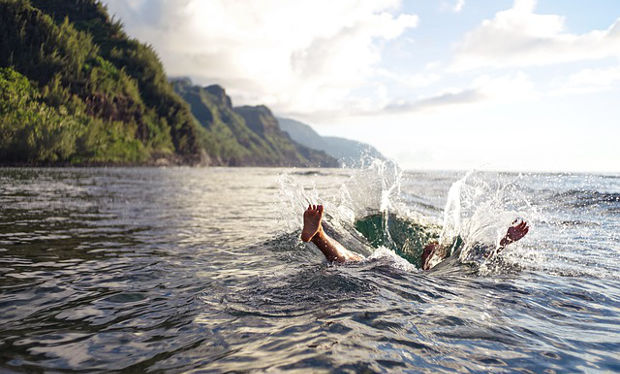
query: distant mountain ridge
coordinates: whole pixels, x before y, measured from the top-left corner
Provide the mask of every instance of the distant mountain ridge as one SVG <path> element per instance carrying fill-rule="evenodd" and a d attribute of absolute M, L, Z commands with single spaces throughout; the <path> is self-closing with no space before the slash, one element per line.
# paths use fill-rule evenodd
<path fill-rule="evenodd" d="M 352 167 L 359 167 L 370 162 L 375 159 L 385 160 L 385 157 L 375 148 L 368 144 L 340 137 L 326 137 L 319 134 L 309 125 L 293 119 L 285 118 L 278 118 L 280 128 L 288 133 L 293 140 L 306 146 L 315 149 L 320 150 L 337 159 L 343 166 Z"/>
<path fill-rule="evenodd" d="M 338 167 L 338 161 L 322 151 L 316 150 L 295 142 L 287 133 L 281 130 L 277 120 L 269 109 L 264 105 L 252 106 L 233 107 L 232 101 L 221 86 L 213 85 L 204 87 L 193 85 L 190 79 L 185 78 L 171 80 L 175 91 L 190 105 L 190 109 L 197 122 L 206 130 L 207 136 L 203 140 L 211 151 L 210 155 L 216 164 L 235 166 L 284 166 L 307 167 Z"/>

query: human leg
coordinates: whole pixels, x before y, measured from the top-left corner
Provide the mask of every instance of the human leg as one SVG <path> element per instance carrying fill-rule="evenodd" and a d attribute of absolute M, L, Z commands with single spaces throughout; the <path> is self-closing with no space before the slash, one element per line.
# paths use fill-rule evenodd
<path fill-rule="evenodd" d="M 314 243 L 321 251 L 330 262 L 338 262 L 342 263 L 352 261 L 359 261 L 364 258 L 348 250 L 335 240 L 327 235 L 323 230 L 321 222 L 324 209 L 322 205 L 309 205 L 308 209 L 304 213 L 304 225 L 301 236 L 302 241 Z"/>

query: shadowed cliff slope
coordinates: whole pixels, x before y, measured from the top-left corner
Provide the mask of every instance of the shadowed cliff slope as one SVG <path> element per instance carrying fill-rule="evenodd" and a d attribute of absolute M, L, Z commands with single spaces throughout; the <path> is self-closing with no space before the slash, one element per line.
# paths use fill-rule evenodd
<path fill-rule="evenodd" d="M 233 108 L 231 100 L 222 87 L 217 85 L 202 87 L 193 85 L 189 79 L 174 79 L 173 84 L 176 92 L 187 101 L 196 120 L 205 128 L 207 137 L 205 141 L 209 146 L 213 158 L 219 163 L 229 165 L 282 166 L 303 166 L 337 167 L 339 163 L 324 152 L 312 149 L 295 142 L 284 132 L 279 128 L 278 121 L 267 107 L 263 106 L 251 107 L 247 106 Z"/>

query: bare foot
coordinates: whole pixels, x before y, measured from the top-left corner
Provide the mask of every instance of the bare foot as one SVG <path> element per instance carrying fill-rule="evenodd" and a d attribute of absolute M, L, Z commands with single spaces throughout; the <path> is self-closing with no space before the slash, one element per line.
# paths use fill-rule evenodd
<path fill-rule="evenodd" d="M 305 242 L 309 242 L 316 234 L 321 228 L 321 223 L 323 212 L 323 205 L 309 205 L 307 209 L 303 214 L 304 226 L 302 230 L 301 239 Z"/>

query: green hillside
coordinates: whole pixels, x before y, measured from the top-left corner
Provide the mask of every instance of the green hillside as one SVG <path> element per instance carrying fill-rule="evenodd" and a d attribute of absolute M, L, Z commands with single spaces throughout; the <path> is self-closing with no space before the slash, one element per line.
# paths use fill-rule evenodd
<path fill-rule="evenodd" d="M 162 158 L 183 163 L 198 163 L 204 158 L 199 138 L 204 139 L 203 131 L 196 125 L 186 104 L 176 95 L 168 82 L 159 59 L 151 48 L 127 37 L 119 23 L 110 19 L 104 7 L 95 0 L 0 0 L 0 143 L 0 161 L 7 163 L 69 163 L 73 164 L 122 163 L 143 163 Z"/>
<path fill-rule="evenodd" d="M 213 159 L 221 164 L 230 165 L 285 166 L 309 166 L 338 167 L 337 161 L 323 152 L 314 150 L 296 143 L 284 132 L 280 129 L 276 119 L 268 108 L 264 106 L 252 107 L 241 107 L 233 108 L 231 100 L 223 88 L 217 85 L 202 87 L 193 85 L 189 79 L 178 79 L 173 81 L 175 91 L 189 103 L 192 112 L 196 119 L 206 129 L 205 142 Z"/>

